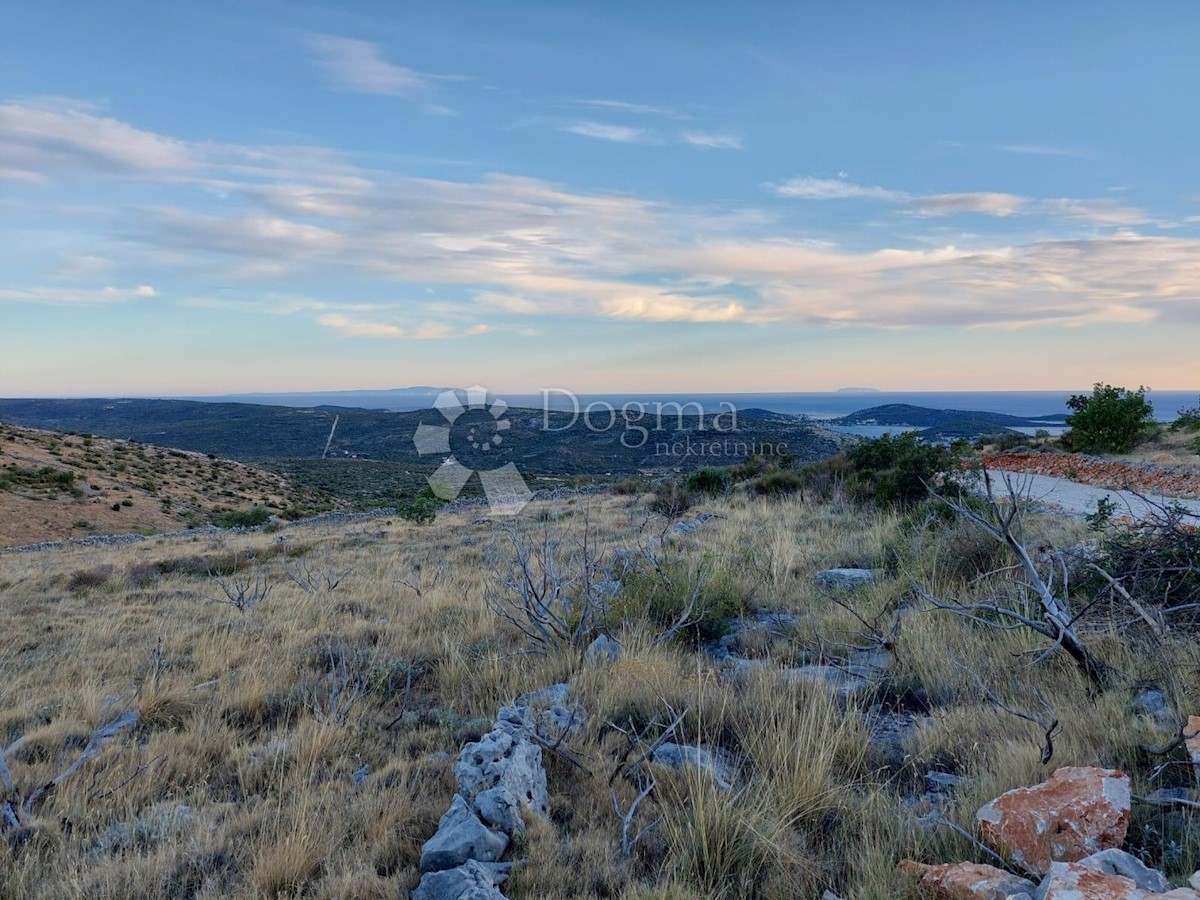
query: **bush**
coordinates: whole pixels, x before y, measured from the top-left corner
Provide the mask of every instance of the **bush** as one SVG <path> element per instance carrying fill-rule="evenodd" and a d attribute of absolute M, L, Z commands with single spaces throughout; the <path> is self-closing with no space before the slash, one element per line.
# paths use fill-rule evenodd
<path fill-rule="evenodd" d="M 1170 427 L 1174 431 L 1185 431 L 1189 432 L 1200 431 L 1200 404 L 1198 406 L 1182 410 L 1179 415 Z"/>
<path fill-rule="evenodd" d="M 732 490 L 735 482 L 733 472 L 727 468 L 705 467 L 689 475 L 685 483 L 688 490 L 696 493 L 710 495 L 725 495 Z"/>
<path fill-rule="evenodd" d="M 690 492 L 682 485 L 673 481 L 658 485 L 655 490 L 655 495 L 650 504 L 650 510 L 671 520 L 679 518 L 690 509 L 694 502 Z"/>
<path fill-rule="evenodd" d="M 806 486 L 806 481 L 799 472 L 792 471 L 774 471 L 763 474 L 750 484 L 754 492 L 763 496 L 786 496 L 797 492 Z"/>
<path fill-rule="evenodd" d="M 852 494 L 859 500 L 872 500 L 881 507 L 898 506 L 908 508 L 928 498 L 928 487 L 940 483 L 945 488 L 950 473 L 958 466 L 959 454 L 950 448 L 925 443 L 914 431 L 894 436 L 886 434 L 879 438 L 863 441 L 849 450 L 846 456 L 850 469 L 848 484 Z"/>
<path fill-rule="evenodd" d="M 66 588 L 73 593 L 79 593 L 100 587 L 106 583 L 113 573 L 113 567 L 109 565 L 102 565 L 95 568 L 76 571 L 70 578 Z"/>
<path fill-rule="evenodd" d="M 395 504 L 397 515 L 406 520 L 421 525 L 428 524 L 434 521 L 437 511 L 445 503 L 427 490 L 415 498 L 398 500 Z"/>
<path fill-rule="evenodd" d="M 246 528 L 262 526 L 268 522 L 271 515 L 268 510 L 260 506 L 256 506 L 248 510 L 235 510 L 213 513 L 212 518 L 213 524 L 223 528 Z"/>
<path fill-rule="evenodd" d="M 1135 391 L 1096 382 L 1091 395 L 1073 395 L 1066 404 L 1074 412 L 1065 419 L 1070 429 L 1063 437 L 1073 451 L 1098 453 L 1117 453 L 1128 452 L 1142 440 L 1153 427 L 1153 408 L 1145 396 L 1148 390 L 1143 385 Z"/>
<path fill-rule="evenodd" d="M 647 489 L 645 482 L 638 478 L 624 478 L 614 482 L 610 488 L 613 494 L 627 496 L 635 496 L 644 493 Z"/>

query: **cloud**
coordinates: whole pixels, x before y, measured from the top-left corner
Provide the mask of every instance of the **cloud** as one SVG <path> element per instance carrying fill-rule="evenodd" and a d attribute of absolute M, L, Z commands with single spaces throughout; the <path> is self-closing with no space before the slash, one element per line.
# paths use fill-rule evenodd
<path fill-rule="evenodd" d="M 378 45 L 366 41 L 326 34 L 309 36 L 308 44 L 320 66 L 338 89 L 351 92 L 397 96 L 408 96 L 428 86 L 430 77 L 409 68 L 391 63 L 384 59 Z"/>
<path fill-rule="evenodd" d="M 778 195 L 789 198 L 822 200 L 863 198 L 897 202 L 907 199 L 907 195 L 875 186 L 863 186 L 839 179 L 827 179 L 811 177 L 795 177 L 779 184 L 771 184 L 765 185 Z"/>
<path fill-rule="evenodd" d="M 157 293 L 153 287 L 146 285 L 140 285 L 133 288 L 118 288 L 110 286 L 98 289 L 63 288 L 43 286 L 20 289 L 0 289 L 0 303 L 7 302 L 50 306 L 95 305 L 115 304 L 137 299 L 147 299 L 156 297 Z"/>
<path fill-rule="evenodd" d="M 1076 150 L 1046 145 L 1012 144 L 1000 146 L 998 149 L 1004 152 L 1013 154 L 1055 156 L 1077 158 L 1086 158 L 1087 154 Z"/>
<path fill-rule="evenodd" d="M 1147 223 L 1151 219 L 1146 212 L 1134 207 L 1120 205 L 1107 200 L 1080 200 L 1064 198 L 1044 201 L 1040 206 L 1051 215 L 1103 225 L 1133 225 Z"/>
<path fill-rule="evenodd" d="M 405 336 L 405 331 L 396 325 L 352 318 L 342 314 L 330 314 L 321 316 L 316 319 L 317 323 L 346 337 L 389 338 L 401 338 Z"/>
<path fill-rule="evenodd" d="M 0 176 L 36 182 L 46 175 L 160 173 L 182 170 L 194 164 L 187 143 L 138 129 L 115 119 L 98 116 L 83 110 L 62 109 L 58 103 L 47 106 L 16 102 L 0 105 Z"/>
<path fill-rule="evenodd" d="M 580 120 L 565 125 L 560 129 L 566 132 L 601 140 L 623 143 L 647 143 L 648 136 L 645 129 L 621 125 L 601 123 L 589 120 Z"/>
<path fill-rule="evenodd" d="M 745 149 L 742 140 L 738 137 L 733 135 L 701 131 L 685 130 L 680 134 L 684 141 L 695 146 L 717 149 Z"/>
<path fill-rule="evenodd" d="M 684 120 L 691 118 L 669 107 L 646 104 L 604 99 L 586 99 L 577 101 L 579 105 L 634 114 L 641 114 L 656 115 L 671 119 Z"/>
<path fill-rule="evenodd" d="M 1000 217 L 1007 217 L 1022 211 L 1027 204 L 1027 199 L 1012 194 L 993 192 L 970 192 L 919 196 L 913 199 L 912 203 L 915 214 L 930 217 L 943 216 L 965 212 Z"/>
<path fill-rule="evenodd" d="M 39 178 L 60 175 L 65 157 L 87 160 L 75 175 L 169 184 L 176 203 L 182 186 L 203 189 L 204 212 L 174 206 L 132 207 L 113 220 L 105 249 L 121 272 L 135 263 L 159 272 L 193 273 L 237 287 L 236 299 L 206 301 L 234 311 L 311 315 L 315 324 L 341 336 L 414 339 L 462 336 L 491 325 L 518 333 L 554 317 L 660 322 L 769 324 L 783 322 L 866 327 L 1063 327 L 1090 323 L 1195 322 L 1200 315 L 1200 238 L 1147 236 L 1126 230 L 1108 236 L 1052 237 L 1044 222 L 1024 238 L 1013 224 L 1003 241 L 967 236 L 957 243 L 844 247 L 830 240 L 798 240 L 770 211 L 724 206 L 694 208 L 614 193 L 580 191 L 538 179 L 500 174 L 464 180 L 417 178 L 359 167 L 324 148 L 223 145 L 179 141 L 81 111 L 55 110 L 56 118 L 23 115 L 2 146 L 19 150 L 21 165 Z M 915 195 L 833 179 L 797 178 L 770 188 L 801 200 L 872 199 L 923 215 L 971 212 L 1000 216 L 1050 214 L 1061 223 L 1129 220 L 1137 211 L 1096 200 L 1038 200 L 990 192 Z M 152 297 L 151 288 L 85 290 L 52 288 L 6 289 L 0 300 L 36 303 L 101 303 Z M 296 298 L 248 288 L 261 276 L 339 286 L 329 299 Z M 95 162 L 84 129 L 66 128 L 81 116 L 109 124 L 109 133 L 130 137 L 129 153 L 107 142 Z M 38 156 L 29 149 L 53 142 L 37 128 L 58 136 L 59 155 Z M 369 291 L 372 303 L 339 298 L 349 290 Z M 374 302 L 398 286 L 400 299 Z"/>

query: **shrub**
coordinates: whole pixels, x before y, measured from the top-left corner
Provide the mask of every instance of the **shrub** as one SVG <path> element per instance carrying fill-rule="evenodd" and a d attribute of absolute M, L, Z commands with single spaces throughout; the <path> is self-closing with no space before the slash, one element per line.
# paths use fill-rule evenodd
<path fill-rule="evenodd" d="M 731 491 L 734 485 L 734 475 L 730 469 L 715 467 L 705 467 L 689 475 L 685 482 L 687 489 L 696 493 L 710 495 L 724 495 Z"/>
<path fill-rule="evenodd" d="M 687 489 L 677 482 L 672 481 L 659 484 L 655 490 L 655 495 L 650 504 L 650 510 L 671 520 L 679 518 L 690 509 L 693 504 L 693 498 Z"/>
<path fill-rule="evenodd" d="M 260 506 L 256 506 L 248 510 L 233 510 L 213 513 L 212 518 L 213 524 L 223 528 L 241 528 L 256 527 L 266 524 L 270 518 L 270 511 Z"/>
<path fill-rule="evenodd" d="M 1174 431 L 1185 431 L 1189 432 L 1200 431 L 1200 404 L 1198 406 L 1182 410 L 1179 415 L 1170 427 Z"/>
<path fill-rule="evenodd" d="M 1096 382 L 1091 395 L 1073 395 L 1066 404 L 1074 412 L 1065 419 L 1070 429 L 1064 437 L 1070 449 L 1083 452 L 1114 453 L 1128 452 L 1142 440 L 1153 427 L 1153 407 L 1146 398 L 1147 388 L 1141 386 L 1135 391 Z"/>
<path fill-rule="evenodd" d="M 74 594 L 100 587 L 107 582 L 113 572 L 113 567 L 109 565 L 103 565 L 92 569 L 80 570 L 73 573 L 68 582 L 67 589 Z"/>
<path fill-rule="evenodd" d="M 783 496 L 796 493 L 806 486 L 806 480 L 800 473 L 793 471 L 774 471 L 765 473 L 752 482 L 752 488 L 756 494 L 767 496 Z"/>
<path fill-rule="evenodd" d="M 958 453 L 949 448 L 926 443 L 913 431 L 894 436 L 887 434 L 879 438 L 863 441 L 849 450 L 846 457 L 850 467 L 849 487 L 856 498 L 873 501 L 881 507 L 910 507 L 925 500 L 928 495 L 927 485 L 932 486 L 939 482 L 944 486 L 951 471 L 958 465 Z"/>
<path fill-rule="evenodd" d="M 646 484 L 640 478 L 622 478 L 611 485 L 612 493 L 625 496 L 635 496 L 641 494 L 647 490 Z"/>
<path fill-rule="evenodd" d="M 440 507 L 444 505 L 444 501 L 432 494 L 427 488 L 424 492 L 411 499 L 400 499 L 395 504 L 397 515 L 408 521 L 423 525 L 433 522 Z"/>

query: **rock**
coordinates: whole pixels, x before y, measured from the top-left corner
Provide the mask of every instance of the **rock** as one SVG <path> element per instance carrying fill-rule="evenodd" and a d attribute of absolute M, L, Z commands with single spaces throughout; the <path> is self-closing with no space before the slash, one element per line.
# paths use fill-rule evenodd
<path fill-rule="evenodd" d="M 370 765 L 364 765 L 351 774 L 352 781 L 356 788 L 361 788 L 365 785 L 370 773 Z"/>
<path fill-rule="evenodd" d="M 500 786 L 479 793 L 472 802 L 473 809 L 484 823 L 510 836 L 523 833 L 525 829 L 525 823 L 521 813 L 521 807 L 518 801 L 506 787 Z"/>
<path fill-rule="evenodd" d="M 426 873 L 459 867 L 470 860 L 488 862 L 496 861 L 508 847 L 509 839 L 505 834 L 489 829 L 469 807 L 461 795 L 455 795 L 450 807 L 440 820 L 437 833 L 422 846 L 421 867 Z"/>
<path fill-rule="evenodd" d="M 1194 890 L 1200 891 L 1200 870 L 1197 870 L 1189 879 L 1189 884 Z"/>
<path fill-rule="evenodd" d="M 995 850 L 1039 872 L 1045 873 L 1055 861 L 1078 861 L 1101 850 L 1122 847 L 1129 821 L 1131 800 L 1129 777 L 1121 771 L 1088 767 L 1065 767 L 1057 770 L 1047 781 L 1033 787 L 1010 790 L 981 808 L 976 815 L 984 841 Z"/>
<path fill-rule="evenodd" d="M 1183 736 L 1186 748 L 1192 761 L 1198 779 L 1200 779 L 1200 716 L 1193 715 L 1188 718 L 1187 724 L 1183 728 Z"/>
<path fill-rule="evenodd" d="M 674 769 L 693 768 L 708 772 L 719 787 L 726 790 L 731 788 L 731 769 L 727 762 L 718 753 L 699 746 L 677 744 L 668 742 L 661 745 L 653 752 L 652 762 Z"/>
<path fill-rule="evenodd" d="M 1168 703 L 1162 691 L 1155 689 L 1147 689 L 1140 692 L 1134 699 L 1131 705 L 1131 710 L 1135 715 L 1147 717 L 1157 726 L 1165 728 L 1176 728 L 1176 712 Z"/>
<path fill-rule="evenodd" d="M 1177 889 L 1160 892 L 1143 890 L 1131 879 L 1118 874 L 1105 873 L 1088 867 L 1078 862 L 1056 862 L 1050 867 L 1050 871 L 1039 887 L 1037 897 L 1041 900 L 1196 900 L 1200 895 L 1188 888 Z"/>
<path fill-rule="evenodd" d="M 901 861 L 901 870 L 919 877 L 918 888 L 923 896 L 937 900 L 1005 900 L 1013 895 L 1024 893 L 1028 894 L 1038 888 L 1033 882 L 992 866 L 968 862 L 937 865 L 924 865 L 908 859 Z"/>
<path fill-rule="evenodd" d="M 547 710 L 538 717 L 537 731 L 539 735 L 553 742 L 582 731 L 585 723 L 585 715 L 582 707 L 578 704 L 573 704 L 570 708 L 559 706 L 554 706 Z"/>
<path fill-rule="evenodd" d="M 518 707 L 503 710 L 494 730 L 486 734 L 477 742 L 465 744 L 453 771 L 463 797 L 472 802 L 483 792 L 499 786 L 506 788 L 522 808 L 544 816 L 549 810 L 546 776 L 542 761 L 541 749 L 525 737 L 524 726 L 515 711 L 525 709 Z M 511 714 L 509 718 L 503 718 L 506 712 Z"/>
<path fill-rule="evenodd" d="M 517 705 L 538 708 L 548 708 L 554 706 L 565 706 L 570 702 L 571 690 L 567 683 L 563 682 L 523 694 L 517 701 Z"/>
<path fill-rule="evenodd" d="M 672 531 L 676 534 L 686 534 L 698 528 L 714 517 L 712 513 L 702 513 L 694 519 L 686 522 L 679 522 L 673 526 Z"/>
<path fill-rule="evenodd" d="M 1091 855 L 1079 861 L 1078 865 L 1099 872 L 1122 876 L 1132 881 L 1138 888 L 1149 891 L 1164 892 L 1171 890 L 1171 885 L 1161 873 L 1146 866 L 1138 859 L 1119 849 L 1111 848 Z"/>
<path fill-rule="evenodd" d="M 485 864 L 472 860 L 458 867 L 424 874 L 417 888 L 411 894 L 412 900 L 503 900 L 503 895 L 497 888 L 507 877 L 510 868 L 509 864 Z"/>
<path fill-rule="evenodd" d="M 874 581 L 874 574 L 871 570 L 859 568 L 834 568 L 815 572 L 814 581 L 820 587 L 833 590 L 854 590 L 868 586 Z"/>
<path fill-rule="evenodd" d="M 828 665 L 807 665 L 782 670 L 781 675 L 785 681 L 793 683 L 808 683 L 824 686 L 841 699 L 848 699 L 868 689 L 871 685 L 866 679 L 839 668 Z"/>
<path fill-rule="evenodd" d="M 590 664 L 606 664 L 618 660 L 622 654 L 622 648 L 620 643 L 608 636 L 600 634 L 587 648 L 583 656 L 583 662 Z"/>

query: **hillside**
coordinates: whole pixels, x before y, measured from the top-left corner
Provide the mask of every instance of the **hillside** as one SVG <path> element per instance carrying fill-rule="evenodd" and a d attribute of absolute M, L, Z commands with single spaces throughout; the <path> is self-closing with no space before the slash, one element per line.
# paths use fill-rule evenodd
<path fill-rule="evenodd" d="M 436 409 L 397 413 L 345 408 L 302 408 L 233 403 L 129 399 L 87 400 L 0 400 L 0 419 L 30 427 L 83 431 L 257 463 L 307 461 L 288 470 L 312 476 L 314 484 L 337 483 L 347 477 L 345 466 L 329 478 L 311 463 L 321 462 L 336 419 L 328 454 L 330 460 L 363 460 L 399 464 L 400 474 L 420 475 L 435 470 L 442 460 L 436 453 L 421 454 L 413 441 L 420 425 L 443 428 L 448 424 Z M 736 433 L 717 431 L 713 417 L 665 413 L 660 422 L 652 413 L 630 427 L 648 430 L 631 432 L 620 418 L 614 420 L 606 413 L 596 415 L 590 424 L 567 413 L 515 408 L 506 411 L 503 441 L 485 458 L 478 456 L 469 463 L 478 469 L 513 461 L 528 475 L 570 476 L 673 472 L 740 461 L 765 443 L 800 461 L 829 457 L 838 450 L 836 440 L 795 418 L 752 409 L 739 414 Z M 491 427 L 487 411 L 471 410 L 454 427 L 467 431 L 472 421 Z M 472 453 L 462 440 L 451 446 L 461 462 Z"/>
<path fill-rule="evenodd" d="M 272 513 L 287 516 L 311 514 L 331 507 L 331 500 L 282 476 L 241 463 L 196 453 L 107 438 L 30 429 L 0 423 L 0 547 L 64 538 L 139 532 L 146 533 L 176 530 L 206 524 L 225 512 L 261 506 Z"/>
<path fill-rule="evenodd" d="M 847 900 L 912 900 L 945 895 L 917 888 L 922 863 L 988 862 L 965 873 L 1002 879 L 1031 896 L 1046 867 L 1026 843 L 977 842 L 979 808 L 1008 791 L 1043 783 L 1062 767 L 1114 768 L 1088 808 L 1057 796 L 1048 832 L 1124 849 L 1181 886 L 1200 865 L 1195 783 L 1180 727 L 1200 709 L 1198 621 L 1183 608 L 1200 597 L 1194 576 L 1166 601 L 1145 571 L 1124 582 L 1145 601 L 1153 630 L 1100 580 L 1070 577 L 1073 627 L 1107 666 L 1098 688 L 1050 636 L 954 614 L 1013 594 L 1012 557 L 984 531 L 922 509 L 915 517 L 855 504 L 835 490 L 828 496 L 765 498 L 744 490 L 697 504 L 683 529 L 655 516 L 648 496 L 594 495 L 535 502 L 516 520 L 451 509 L 426 526 L 400 521 L 294 523 L 281 532 L 165 538 L 131 547 L 70 547 L 0 556 L 0 606 L 7 616 L 0 658 L 0 753 L 6 754 L 14 819 L 0 853 L 0 896 L 35 900 L 152 898 L 399 898 L 484 850 L 502 887 L 416 897 L 792 900 L 832 895 Z M 521 593 L 549 584 L 591 615 L 579 636 L 530 640 Z M 1077 523 L 1028 514 L 1022 528 L 1040 571 L 1064 564 L 1053 550 L 1106 541 Z M 470 813 L 463 832 L 434 841 L 452 804 L 485 808 L 476 773 L 493 764 L 512 805 L 501 835 Z M 586 653 L 598 632 L 619 643 Z M 242 585 L 249 599 L 239 608 L 224 601 Z"/>

